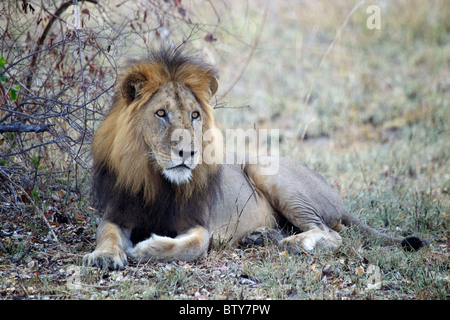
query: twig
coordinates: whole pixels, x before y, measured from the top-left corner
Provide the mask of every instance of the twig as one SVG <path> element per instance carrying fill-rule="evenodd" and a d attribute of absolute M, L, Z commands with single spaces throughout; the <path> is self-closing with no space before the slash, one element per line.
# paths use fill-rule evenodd
<path fill-rule="evenodd" d="M 334 46 L 336 42 L 341 36 L 343 30 L 348 23 L 351 17 L 361 5 L 365 3 L 365 0 L 361 1 L 356 5 L 355 5 L 351 11 L 347 16 L 345 20 L 340 27 L 336 32 L 336 34 L 333 40 L 330 44 L 326 52 L 323 56 L 319 65 L 319 69 L 320 71 L 326 59 Z"/>
<path fill-rule="evenodd" d="M 250 106 L 249 104 L 245 104 L 240 106 L 227 106 L 227 103 L 225 102 L 221 102 L 223 103 L 218 102 L 217 97 L 216 100 L 214 107 L 213 105 L 213 109 L 224 109 L 222 108 L 231 109 L 239 109 L 250 108 Z"/>
<path fill-rule="evenodd" d="M 358 163 L 360 167 L 361 173 L 362 171 L 363 180 L 367 187 L 368 188 L 370 189 L 370 185 L 369 184 L 366 176 L 366 172 L 357 152 L 355 148 L 353 148 L 353 150 L 357 159 Z"/>
<path fill-rule="evenodd" d="M 0 247 L 5 254 L 9 254 L 9 251 L 5 248 L 1 242 L 0 243 Z"/>
<path fill-rule="evenodd" d="M 10 258 L 11 262 L 15 263 L 19 263 L 31 250 L 31 247 L 28 247 L 22 254 L 21 256 L 17 258 L 13 258 L 12 255 Z"/>
<path fill-rule="evenodd" d="M 212 1 L 208 1 L 208 2 L 213 10 L 213 11 L 217 18 L 217 24 L 215 26 L 213 31 L 212 32 L 213 35 L 215 31 L 219 25 L 221 21 L 220 15 L 218 13 Z"/>
<path fill-rule="evenodd" d="M 47 145 L 55 143 L 58 143 L 58 141 L 64 139 L 62 138 L 66 138 L 66 136 L 60 136 L 50 141 L 36 145 L 30 147 L 26 149 L 22 149 L 18 152 L 6 154 L 0 154 L 0 157 L 5 158 L 18 155 L 21 154 L 23 154 L 33 149 Z"/>
<path fill-rule="evenodd" d="M 11 123 L 0 125 L 0 133 L 11 132 L 33 132 L 38 133 L 48 131 L 50 126 L 54 126 L 54 124 L 49 124 L 27 125 L 20 123 L 15 122 L 17 123 Z"/>

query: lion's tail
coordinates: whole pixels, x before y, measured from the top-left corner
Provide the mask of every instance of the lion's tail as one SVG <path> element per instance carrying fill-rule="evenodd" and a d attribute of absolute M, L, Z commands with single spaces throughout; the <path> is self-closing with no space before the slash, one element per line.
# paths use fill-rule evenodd
<path fill-rule="evenodd" d="M 363 233 L 367 235 L 376 237 L 380 242 L 380 244 L 385 246 L 392 245 L 400 245 L 404 250 L 409 251 L 416 251 L 420 249 L 424 245 L 424 241 L 419 238 L 415 236 L 409 236 L 405 238 L 397 238 L 390 236 L 375 229 L 366 224 L 360 220 L 356 217 L 346 212 L 341 219 L 341 223 L 346 226 L 357 226 Z"/>

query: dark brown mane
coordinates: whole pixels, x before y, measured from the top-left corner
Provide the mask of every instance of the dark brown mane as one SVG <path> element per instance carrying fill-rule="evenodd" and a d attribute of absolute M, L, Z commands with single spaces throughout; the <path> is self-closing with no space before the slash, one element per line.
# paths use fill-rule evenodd
<path fill-rule="evenodd" d="M 142 191 L 135 195 L 131 194 L 126 190 L 115 187 L 115 177 L 112 172 L 104 168 L 98 168 L 95 174 L 93 191 L 97 209 L 107 220 L 120 226 L 131 230 L 131 242 L 136 243 L 147 238 L 153 233 L 164 236 L 175 237 L 181 232 L 197 225 L 207 227 L 210 208 L 221 195 L 221 169 L 209 178 L 208 188 L 203 190 L 197 190 L 190 201 L 183 201 L 182 197 L 177 197 L 173 185 L 164 180 L 161 181 L 159 197 L 154 202 L 147 204 L 143 201 Z"/>
<path fill-rule="evenodd" d="M 178 74 L 184 66 L 194 66 L 200 70 L 204 70 L 213 75 L 217 78 L 217 72 L 214 67 L 206 63 L 193 55 L 189 55 L 184 52 L 181 48 L 174 48 L 163 47 L 156 50 L 151 51 L 148 58 L 143 61 L 152 63 L 155 62 L 166 68 L 170 77 L 170 81 L 180 81 Z"/>

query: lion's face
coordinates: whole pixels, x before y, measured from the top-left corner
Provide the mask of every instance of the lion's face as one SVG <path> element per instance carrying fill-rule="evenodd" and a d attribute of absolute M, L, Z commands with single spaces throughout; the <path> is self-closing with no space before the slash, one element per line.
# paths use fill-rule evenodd
<path fill-rule="evenodd" d="M 218 84 L 214 69 L 194 59 L 186 58 L 180 51 L 164 50 L 155 54 L 148 60 L 133 62 L 125 69 L 119 79 L 113 106 L 94 136 L 92 150 L 94 168 L 108 170 L 115 178 L 115 185 L 134 195 L 142 191 L 145 202 L 149 203 L 155 200 L 161 190 L 161 178 L 177 186 L 176 191 L 186 199 L 196 190 L 206 189 L 210 177 L 218 172 L 220 166 L 209 158 L 222 152 L 216 152 L 215 137 L 204 136 L 214 128 L 213 109 L 209 104 L 218 88 Z"/>
<path fill-rule="evenodd" d="M 198 163 L 201 157 L 202 147 L 202 137 L 204 121 L 204 114 L 201 106 L 189 88 L 178 83 L 169 82 L 161 85 L 157 91 L 146 104 L 142 106 L 140 125 L 144 141 L 148 148 L 148 155 L 166 179 L 175 184 L 183 184 L 189 182 Z"/>

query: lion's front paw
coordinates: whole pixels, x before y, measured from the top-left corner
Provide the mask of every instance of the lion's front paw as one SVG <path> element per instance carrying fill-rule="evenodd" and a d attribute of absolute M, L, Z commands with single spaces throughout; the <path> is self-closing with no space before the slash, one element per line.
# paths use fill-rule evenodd
<path fill-rule="evenodd" d="M 88 266 L 96 266 L 103 269 L 110 269 L 117 270 L 122 268 L 127 265 L 127 257 L 123 249 L 112 250 L 110 249 L 97 249 L 91 253 L 87 254 L 83 257 L 83 265 Z"/>
<path fill-rule="evenodd" d="M 133 260 L 137 262 L 146 262 L 153 259 L 160 260 L 169 260 L 175 257 L 176 241 L 172 238 L 152 234 L 149 238 L 145 240 L 140 242 L 133 247 L 127 248 L 127 255 Z"/>

